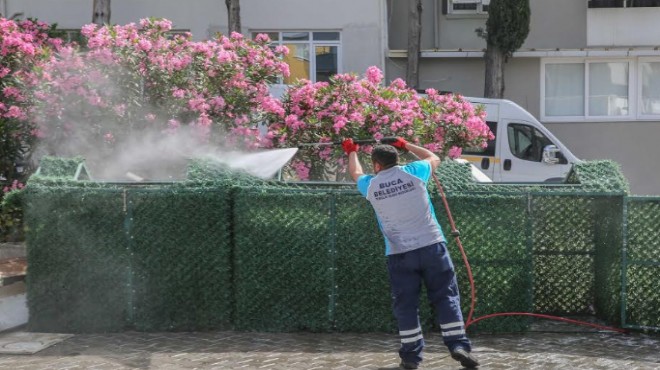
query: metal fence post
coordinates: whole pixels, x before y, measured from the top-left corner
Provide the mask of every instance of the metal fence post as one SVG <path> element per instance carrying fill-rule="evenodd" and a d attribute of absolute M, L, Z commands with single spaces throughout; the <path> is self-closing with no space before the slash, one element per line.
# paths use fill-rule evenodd
<path fill-rule="evenodd" d="M 130 326 L 134 326 L 134 299 L 135 291 L 133 281 L 134 281 L 133 260 L 134 255 L 132 230 L 133 226 L 133 202 L 130 198 L 127 189 L 123 189 L 123 210 L 125 215 L 124 222 L 124 230 L 127 253 L 127 274 L 126 278 L 127 304 L 126 311 L 127 309 L 127 320 Z"/>
<path fill-rule="evenodd" d="M 334 330 L 336 327 L 336 318 L 335 318 L 337 291 L 336 273 L 337 269 L 336 262 L 337 247 L 336 249 L 337 227 L 336 195 L 333 192 L 329 197 L 329 244 L 330 272 L 330 290 L 328 308 L 328 318 L 331 326 Z"/>

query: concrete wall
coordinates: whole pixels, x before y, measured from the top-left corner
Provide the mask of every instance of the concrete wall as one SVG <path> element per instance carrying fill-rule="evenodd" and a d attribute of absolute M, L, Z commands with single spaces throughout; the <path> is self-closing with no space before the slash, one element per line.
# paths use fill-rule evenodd
<path fill-rule="evenodd" d="M 660 135 L 660 122 L 571 122 L 553 123 L 543 122 L 545 126 L 579 158 L 587 160 L 610 159 L 620 164 L 623 172 L 630 183 L 632 193 L 640 195 L 660 195 L 660 147 L 657 143 L 657 139 Z M 457 92 L 467 96 L 483 96 L 484 72 L 483 61 L 479 58 L 428 58 L 421 61 L 420 87 L 425 88 L 433 87 L 440 90 Z M 516 58 L 510 60 L 505 69 L 506 86 L 505 98 L 516 102 L 536 117 L 540 117 L 540 58 Z M 399 58 L 387 60 L 387 76 L 389 80 L 405 77 L 405 59 Z"/>
<path fill-rule="evenodd" d="M 530 0 L 531 15 L 530 22 L 530 32 L 522 48 L 584 48 L 587 44 L 587 10 L 586 1 L 564 0 Z M 422 39 L 422 49 L 456 49 L 477 50 L 485 48 L 485 41 L 477 36 L 474 30 L 480 27 L 484 28 L 487 19 L 486 15 L 443 14 L 443 0 L 423 0 Z M 405 50 L 407 45 L 408 7 L 408 1 L 387 0 L 388 7 L 389 47 L 394 50 Z"/>
<path fill-rule="evenodd" d="M 56 5 L 52 2 L 41 0 L 5 0 L 5 5 L 6 9 L 2 9 L 3 14 L 10 16 L 17 13 L 23 13 L 25 18 L 32 17 L 50 23 L 58 23 L 59 28 L 79 28 L 84 24 L 92 22 L 92 1 L 82 0 L 59 0 Z"/>
<path fill-rule="evenodd" d="M 376 65 L 384 70 L 384 54 L 386 47 L 385 22 L 385 0 L 362 0 L 358 1 L 348 0 L 250 0 L 241 2 L 241 9 L 243 17 L 242 25 L 245 32 L 255 30 L 336 30 L 341 31 L 342 45 L 342 71 L 363 74 L 369 66 Z M 226 28 L 226 21 L 222 27 Z"/>
<path fill-rule="evenodd" d="M 485 41 L 477 36 L 474 30 L 479 27 L 485 27 L 486 15 L 464 16 L 443 15 L 443 0 L 422 0 L 423 11 L 422 16 L 422 49 L 480 49 L 485 47 Z M 388 7 L 389 45 L 390 49 L 406 50 L 407 46 L 408 16 L 408 1 L 392 0 L 387 0 Z"/>
<path fill-rule="evenodd" d="M 420 89 L 433 88 L 442 91 L 452 91 L 466 96 L 483 97 L 485 75 L 483 58 L 426 58 L 421 60 L 420 67 Z M 516 58 L 509 61 L 505 67 L 505 77 L 506 81 L 505 98 L 514 101 L 538 118 L 540 111 L 540 60 L 536 58 Z M 398 78 L 405 79 L 406 65 L 406 60 L 402 58 L 388 58 L 386 70 L 388 81 Z"/>
<path fill-rule="evenodd" d="M 241 11 L 243 32 L 247 33 L 253 30 L 334 30 L 342 31 L 342 71 L 362 73 L 371 65 L 377 65 L 384 69 L 384 51 L 386 47 L 386 35 L 380 30 L 385 30 L 385 0 L 290 0 L 251 0 L 241 2 Z M 172 20 L 176 29 L 189 29 L 196 40 L 211 38 L 216 32 L 227 33 L 227 14 L 224 0 L 197 0 L 191 1 L 169 0 L 112 0 L 111 23 L 126 24 L 147 17 L 162 17 Z M 6 0 L 7 14 L 22 12 L 25 17 L 33 17 L 51 23 L 58 23 L 60 28 L 79 29 L 82 25 L 92 22 L 92 0 Z"/>
<path fill-rule="evenodd" d="M 576 48 L 582 48 L 587 46 L 587 5 L 586 0 L 530 0 L 531 17 L 530 18 L 530 32 L 522 48 L 552 49 L 559 48 L 573 49 Z"/>
<path fill-rule="evenodd" d="M 623 173 L 630 183 L 632 193 L 640 195 L 660 195 L 660 147 L 657 143 L 657 139 L 660 135 L 660 122 L 583 122 L 579 123 L 544 123 L 577 157 L 585 160 L 598 159 L 610 159 L 620 164 Z"/>
<path fill-rule="evenodd" d="M 660 8 L 645 7 L 643 8 L 606 8 L 588 9 L 587 16 L 587 42 L 589 46 L 612 46 L 617 45 L 640 46 L 657 46 L 660 42 L 660 24 L 657 19 L 660 19 Z"/>
<path fill-rule="evenodd" d="M 160 17 L 170 19 L 173 23 L 174 28 L 191 30 L 196 39 L 205 39 L 219 30 L 222 24 L 226 24 L 227 13 L 224 1 L 212 0 L 178 1 L 174 0 L 113 0 L 111 8 L 111 23 L 123 24 L 138 22 L 141 18 L 150 17 Z M 92 0 L 6 0 L 8 10 L 8 14 L 23 12 L 26 17 L 33 17 L 49 23 L 58 23 L 59 28 L 78 29 L 83 25 L 92 22 Z"/>

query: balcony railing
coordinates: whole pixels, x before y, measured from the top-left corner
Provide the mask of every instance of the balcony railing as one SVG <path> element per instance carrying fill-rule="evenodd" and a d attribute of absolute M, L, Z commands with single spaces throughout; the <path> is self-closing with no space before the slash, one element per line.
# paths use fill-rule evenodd
<path fill-rule="evenodd" d="M 588 0 L 588 8 L 622 8 L 645 7 L 660 7 L 660 0 Z"/>

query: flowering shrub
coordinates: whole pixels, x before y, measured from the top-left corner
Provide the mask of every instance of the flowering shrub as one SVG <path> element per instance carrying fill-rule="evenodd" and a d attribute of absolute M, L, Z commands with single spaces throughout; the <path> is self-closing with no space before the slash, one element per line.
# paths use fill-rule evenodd
<path fill-rule="evenodd" d="M 14 180 L 11 185 L 3 188 L 3 196 L 0 202 L 0 242 L 8 241 L 11 242 L 23 240 L 25 228 L 23 221 L 23 205 L 22 196 L 24 192 L 23 190 L 23 185 L 16 180 Z"/>
<path fill-rule="evenodd" d="M 162 19 L 142 19 L 139 24 L 98 27 L 92 24 L 81 28 L 88 50 L 82 53 L 76 46 L 63 47 L 56 60 L 45 67 L 41 87 L 35 94 L 40 100 L 37 119 L 51 153 L 60 154 L 58 143 L 72 136 L 82 137 L 90 150 L 109 148 L 145 130 L 173 134 L 183 126 L 191 126 L 200 139 L 206 141 L 227 137 L 231 143 L 244 147 L 255 147 L 261 144 L 254 123 L 260 121 L 266 112 L 272 113 L 280 109 L 278 104 L 268 93 L 268 81 L 288 73 L 288 66 L 279 58 L 286 52 L 285 48 L 269 49 L 269 38 L 262 34 L 254 40 L 247 40 L 237 33 L 201 42 L 192 42 L 190 34 L 167 37 L 172 25 L 170 21 Z"/>
<path fill-rule="evenodd" d="M 451 94 L 440 94 L 434 89 L 426 89 L 426 97 L 420 99 L 419 103 L 423 118 L 422 122 L 416 127 L 416 139 L 430 150 L 444 157 L 456 158 L 460 156 L 463 148 L 478 147 L 485 148 L 488 140 L 493 140 L 494 136 L 485 122 L 486 114 L 482 106 L 476 108 L 461 95 Z"/>
<path fill-rule="evenodd" d="M 303 144 L 339 142 L 345 138 L 378 140 L 387 136 L 401 136 L 414 143 L 422 145 L 443 157 L 448 156 L 455 158 L 459 156 L 463 147 L 485 146 L 488 139 L 494 138 L 484 121 L 485 112 L 475 108 L 460 95 L 439 95 L 434 89 L 428 89 L 426 98 L 420 96 L 400 79 L 395 80 L 388 86 L 382 85 L 383 73 L 376 67 L 370 67 L 363 79 L 351 74 L 342 74 L 332 77 L 330 83 L 324 82 L 312 83 L 306 80 L 300 81 L 289 89 L 282 102 L 283 110 L 271 115 L 269 138 L 274 141 L 274 145 L 286 147 L 301 146 L 301 153 L 291 166 L 297 177 L 301 179 L 316 178 L 330 179 L 335 171 L 342 172 L 345 166 L 343 151 L 338 145 L 308 146 Z M 372 145 L 361 145 L 361 151 L 365 154 L 371 153 Z"/>
<path fill-rule="evenodd" d="M 33 101 L 32 90 L 36 82 L 33 70 L 41 68 L 46 61 L 51 57 L 51 49 L 60 47 L 61 39 L 50 38 L 49 34 L 53 31 L 54 27 L 42 22 L 31 20 L 25 20 L 17 21 L 0 18 L 0 188 L 5 188 L 24 180 L 24 174 L 16 170 L 17 162 L 26 161 L 29 157 L 31 148 L 38 135 L 36 128 L 28 118 Z"/>

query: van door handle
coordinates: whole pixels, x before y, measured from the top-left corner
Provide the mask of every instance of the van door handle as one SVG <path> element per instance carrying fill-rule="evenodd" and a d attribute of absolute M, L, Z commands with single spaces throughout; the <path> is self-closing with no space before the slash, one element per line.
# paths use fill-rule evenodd
<path fill-rule="evenodd" d="M 512 164 L 510 159 L 506 159 L 504 162 L 503 167 L 504 170 L 508 171 L 512 168 L 511 167 Z"/>
<path fill-rule="evenodd" d="M 489 158 L 483 158 L 481 162 L 481 168 L 485 170 L 487 170 L 488 169 L 490 165 L 490 161 Z"/>

